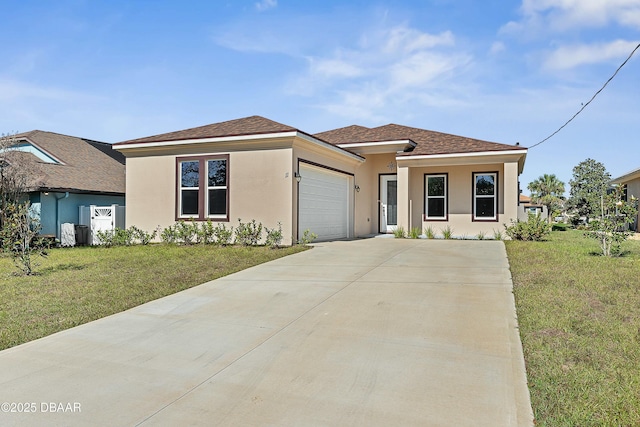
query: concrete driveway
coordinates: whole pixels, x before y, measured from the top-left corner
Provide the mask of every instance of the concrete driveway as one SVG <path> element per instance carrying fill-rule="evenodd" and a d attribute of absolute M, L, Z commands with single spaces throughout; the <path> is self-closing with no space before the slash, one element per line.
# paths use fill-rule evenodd
<path fill-rule="evenodd" d="M 0 425 L 169 425 L 282 426 L 528 426 L 533 424 L 515 312 L 510 273 L 503 242 L 369 239 L 357 241 L 322 243 L 311 250 L 258 266 L 138 307 L 128 311 L 0 352 Z"/>

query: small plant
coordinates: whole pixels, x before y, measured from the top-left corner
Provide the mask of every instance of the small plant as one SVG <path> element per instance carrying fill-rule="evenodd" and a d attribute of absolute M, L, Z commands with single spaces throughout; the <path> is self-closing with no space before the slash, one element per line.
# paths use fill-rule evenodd
<path fill-rule="evenodd" d="M 442 234 L 444 239 L 452 239 L 453 237 L 453 229 L 449 226 L 447 226 L 447 227 L 441 230 Z"/>
<path fill-rule="evenodd" d="M 162 231 L 160 237 L 162 241 L 163 242 L 169 244 L 174 244 L 178 243 L 178 234 L 176 228 L 177 228 L 175 224 L 173 225 L 168 227 L 163 230 Z"/>
<path fill-rule="evenodd" d="M 307 228 L 304 232 L 302 237 L 298 240 L 298 244 L 304 245 L 308 245 L 309 244 L 319 236 L 308 229 Z"/>
<path fill-rule="evenodd" d="M 275 249 L 279 247 L 282 241 L 283 237 L 282 230 L 282 226 L 280 222 L 278 222 L 278 228 L 270 229 L 265 227 L 266 235 L 266 245 L 270 247 Z"/>
<path fill-rule="evenodd" d="M 198 234 L 198 227 L 194 220 L 190 220 L 192 221 L 188 223 L 185 221 L 179 221 L 176 225 L 176 232 L 177 242 L 186 245 L 191 245 L 197 242 Z"/>
<path fill-rule="evenodd" d="M 425 234 L 428 239 L 434 239 L 435 237 L 435 233 L 431 225 L 425 229 Z"/>
<path fill-rule="evenodd" d="M 215 228 L 212 222 L 209 218 L 206 222 L 201 223 L 197 233 L 197 239 L 198 243 L 205 244 L 211 244 L 215 243 Z"/>
<path fill-rule="evenodd" d="M 393 229 L 393 234 L 395 238 L 406 238 L 407 233 L 406 232 L 403 226 L 397 226 L 397 227 L 394 231 Z"/>
<path fill-rule="evenodd" d="M 123 229 L 116 227 L 113 231 L 113 246 L 131 246 L 134 242 L 134 232 L 132 228 L 127 229 Z"/>
<path fill-rule="evenodd" d="M 157 227 L 151 234 L 135 226 L 131 226 L 130 229 L 134 239 L 138 241 L 142 245 L 148 245 L 151 241 L 155 239 L 158 233 Z"/>
<path fill-rule="evenodd" d="M 493 236 L 494 240 L 498 240 L 500 241 L 504 239 L 504 236 L 501 230 L 494 230 L 493 232 Z"/>
<path fill-rule="evenodd" d="M 226 227 L 223 223 L 219 223 L 213 230 L 213 234 L 215 238 L 215 242 L 217 245 L 226 246 L 232 243 L 231 242 L 234 230 L 233 226 L 228 229 Z"/>
<path fill-rule="evenodd" d="M 95 237 L 93 241 L 93 245 L 100 245 L 108 248 L 114 246 L 114 238 L 115 230 L 96 230 L 95 233 Z"/>
<path fill-rule="evenodd" d="M 11 203 L 6 206 L 4 212 L 4 222 L 2 225 L 2 242 L 4 248 L 10 250 L 15 265 L 21 270 L 24 275 L 31 275 L 35 274 L 34 268 L 39 265 L 32 260 L 32 255 L 47 256 L 46 248 L 42 241 L 37 236 L 41 228 L 39 221 L 31 216 L 29 212 L 31 203 L 27 202 L 22 204 L 16 203 Z"/>
<path fill-rule="evenodd" d="M 239 223 L 236 229 L 235 238 L 235 243 L 240 244 L 244 246 L 251 246 L 256 245 L 261 240 L 263 227 L 261 223 L 258 223 L 254 220 L 248 223 L 242 223 L 240 218 L 238 219 Z"/>
<path fill-rule="evenodd" d="M 420 238 L 421 232 L 421 231 L 420 227 L 414 227 L 410 230 L 409 235 L 409 237 L 412 239 L 416 239 Z"/>
<path fill-rule="evenodd" d="M 551 224 L 550 224 L 539 216 L 534 214 L 530 214 L 527 221 L 512 221 L 510 226 L 505 226 L 505 232 L 512 240 L 537 241 L 544 240 L 551 231 Z"/>
<path fill-rule="evenodd" d="M 486 232 L 482 231 L 480 231 L 476 236 L 477 239 L 480 240 L 485 240 L 486 236 Z"/>

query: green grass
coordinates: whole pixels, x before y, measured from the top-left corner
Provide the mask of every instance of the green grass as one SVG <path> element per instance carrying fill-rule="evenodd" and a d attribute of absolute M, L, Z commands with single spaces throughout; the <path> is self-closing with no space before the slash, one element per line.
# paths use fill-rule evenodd
<path fill-rule="evenodd" d="M 553 232 L 548 242 L 530 242 L 508 241 L 506 245 L 513 278 L 520 332 L 524 350 L 529 386 L 536 423 L 541 426 L 640 426 L 640 241 L 629 241 L 624 244 L 625 255 L 619 258 L 602 258 L 596 242 L 584 237 L 580 231 Z"/>
<path fill-rule="evenodd" d="M 17 270 L 8 256 L 0 254 L 0 349 L 4 349 L 112 314 L 246 268 L 303 250 L 303 246 L 275 249 L 263 247 L 234 247 L 152 245 L 108 248 L 80 248 L 51 250 L 49 257 L 36 259 L 41 265 L 35 270 L 40 273 L 35 276 L 15 276 Z"/>

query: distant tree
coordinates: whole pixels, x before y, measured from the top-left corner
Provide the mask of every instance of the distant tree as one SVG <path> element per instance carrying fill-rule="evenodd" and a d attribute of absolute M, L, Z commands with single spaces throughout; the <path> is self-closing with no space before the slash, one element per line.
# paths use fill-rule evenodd
<path fill-rule="evenodd" d="M 557 178 L 555 174 L 545 174 L 528 184 L 528 188 L 531 192 L 531 198 L 534 203 L 546 206 L 548 211 L 548 219 L 549 223 L 552 221 L 553 213 L 562 208 L 564 200 L 565 184 Z"/>
<path fill-rule="evenodd" d="M 591 218 L 597 217 L 601 212 L 602 199 L 606 194 L 611 176 L 607 171 L 603 164 L 592 159 L 588 158 L 573 168 L 573 177 L 570 181 L 570 196 L 568 203 L 571 208 L 575 209 L 578 215 L 586 217 L 587 221 Z"/>

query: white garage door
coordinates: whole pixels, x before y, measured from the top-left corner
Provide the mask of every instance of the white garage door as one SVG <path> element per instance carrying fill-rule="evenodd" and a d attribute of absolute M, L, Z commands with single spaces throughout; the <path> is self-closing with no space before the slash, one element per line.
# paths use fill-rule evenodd
<path fill-rule="evenodd" d="M 308 229 L 319 236 L 316 240 L 327 240 L 347 238 L 349 233 L 349 175 L 306 164 L 300 163 L 299 170 L 302 178 L 299 184 L 299 236 L 303 235 L 304 231 Z"/>

